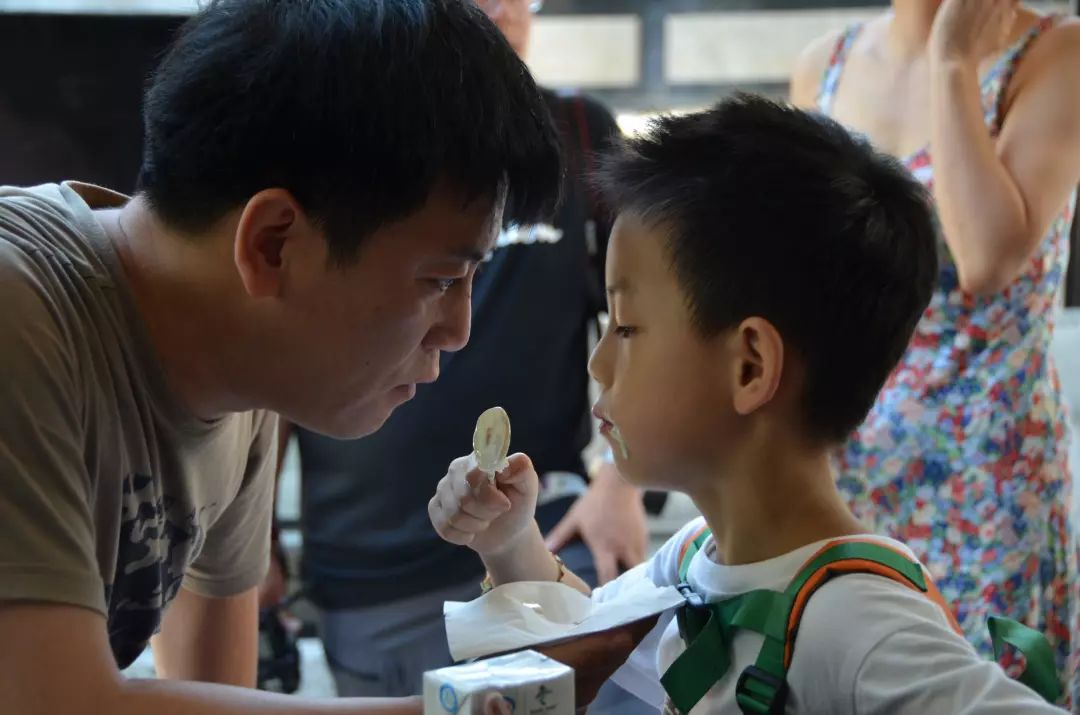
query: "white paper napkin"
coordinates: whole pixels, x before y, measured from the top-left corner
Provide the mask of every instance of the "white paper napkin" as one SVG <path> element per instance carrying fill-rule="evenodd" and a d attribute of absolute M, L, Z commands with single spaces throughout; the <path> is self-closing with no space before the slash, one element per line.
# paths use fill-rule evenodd
<path fill-rule="evenodd" d="M 604 631 L 644 619 L 680 605 L 685 601 L 675 587 L 657 587 L 645 574 L 645 566 L 641 565 L 621 576 L 619 591 L 600 603 L 564 584 L 552 582 L 519 582 L 500 586 L 472 602 L 445 602 L 444 613 L 450 652 L 456 661 L 488 656 L 557 642 Z"/>

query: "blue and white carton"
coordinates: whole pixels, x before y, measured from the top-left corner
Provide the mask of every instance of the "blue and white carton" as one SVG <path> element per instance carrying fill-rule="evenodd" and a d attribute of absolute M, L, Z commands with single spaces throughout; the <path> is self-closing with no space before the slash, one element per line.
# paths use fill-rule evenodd
<path fill-rule="evenodd" d="M 424 715 L 482 715 L 484 702 L 488 694 L 498 691 L 512 715 L 575 715 L 574 670 L 531 649 L 520 652 L 475 662 L 429 671 L 424 675 Z"/>

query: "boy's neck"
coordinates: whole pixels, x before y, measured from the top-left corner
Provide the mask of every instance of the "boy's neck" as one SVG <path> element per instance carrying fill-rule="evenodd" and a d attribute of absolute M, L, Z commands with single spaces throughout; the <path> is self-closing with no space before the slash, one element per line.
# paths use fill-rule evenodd
<path fill-rule="evenodd" d="M 754 451 L 754 458 L 735 469 L 729 469 L 690 495 L 712 530 L 720 563 L 734 565 L 754 563 L 777 557 L 812 543 L 836 537 L 865 533 L 866 529 L 852 514 L 835 488 L 834 477 L 827 450 L 770 449 Z"/>

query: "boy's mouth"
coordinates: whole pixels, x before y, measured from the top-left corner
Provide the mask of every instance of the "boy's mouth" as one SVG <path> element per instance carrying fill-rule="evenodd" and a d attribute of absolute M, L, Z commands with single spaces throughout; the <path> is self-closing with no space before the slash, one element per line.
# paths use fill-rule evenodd
<path fill-rule="evenodd" d="M 593 412 L 594 417 L 600 422 L 599 429 L 600 435 L 604 437 L 618 450 L 619 454 L 624 460 L 629 458 L 629 452 L 620 432 L 613 422 L 610 421 L 598 407 L 594 407 Z"/>

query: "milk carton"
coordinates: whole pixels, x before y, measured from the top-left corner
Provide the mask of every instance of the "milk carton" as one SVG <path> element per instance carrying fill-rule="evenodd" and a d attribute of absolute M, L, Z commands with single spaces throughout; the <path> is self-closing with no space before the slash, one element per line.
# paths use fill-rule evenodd
<path fill-rule="evenodd" d="M 426 672 L 424 678 L 424 715 L 481 715 L 484 697 L 489 693 L 499 691 L 513 715 L 575 715 L 574 673 L 572 669 L 534 651 L 529 650 L 487 660 Z"/>

